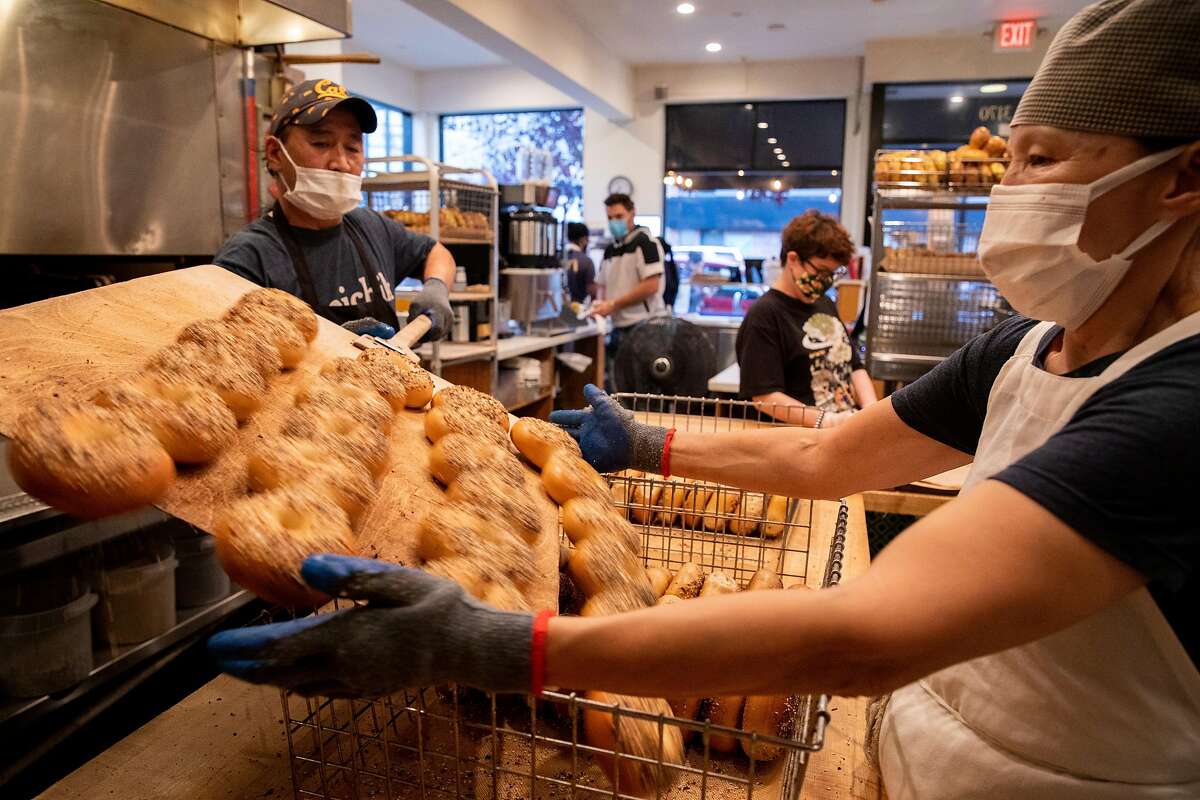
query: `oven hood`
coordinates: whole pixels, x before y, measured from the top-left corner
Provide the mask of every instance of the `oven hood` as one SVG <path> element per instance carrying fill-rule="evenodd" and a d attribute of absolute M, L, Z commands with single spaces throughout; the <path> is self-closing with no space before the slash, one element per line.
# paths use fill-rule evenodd
<path fill-rule="evenodd" d="M 109 5 L 115 6 L 218 42 L 245 47 L 344 38 L 351 33 L 351 0 L 98 0 Z"/>

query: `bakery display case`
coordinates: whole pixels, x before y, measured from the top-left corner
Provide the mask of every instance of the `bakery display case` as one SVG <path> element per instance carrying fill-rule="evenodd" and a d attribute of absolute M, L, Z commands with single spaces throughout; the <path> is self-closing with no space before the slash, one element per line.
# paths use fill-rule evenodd
<path fill-rule="evenodd" d="M 282 698 L 294 795 L 299 798 L 555 797 L 786 798 L 800 797 L 808 755 L 823 747 L 830 715 L 828 697 L 718 698 L 691 702 L 635 699 L 560 687 L 537 696 L 492 694 L 461 686 L 419 687 L 378 699 L 305 698 L 283 691 Z M 640 563 L 657 578 L 659 605 L 713 593 L 762 588 L 821 588 L 840 582 L 848 512 L 846 504 L 767 496 L 716 484 L 623 473 L 604 475 L 616 509 L 636 530 Z M 642 420 L 679 429 L 711 431 L 774 426 L 752 403 L 625 393 L 616 398 Z M 590 613 L 568 566 L 560 575 L 559 613 Z M 571 564 L 569 532 L 559 529 L 564 562 Z"/>

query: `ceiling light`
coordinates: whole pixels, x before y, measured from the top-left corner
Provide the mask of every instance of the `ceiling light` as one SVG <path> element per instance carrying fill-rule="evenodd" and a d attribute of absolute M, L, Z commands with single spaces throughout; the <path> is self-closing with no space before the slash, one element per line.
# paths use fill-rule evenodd
<path fill-rule="evenodd" d="M 771 185 L 774 190 L 777 191 L 781 190 L 782 186 L 782 180 L 776 179 L 772 181 Z"/>
<path fill-rule="evenodd" d="M 685 188 L 691 189 L 693 185 L 693 179 L 689 177 L 689 178 L 685 179 L 684 184 Z"/>
<path fill-rule="evenodd" d="M 735 194 L 736 199 L 740 201 L 740 200 L 744 200 L 745 196 L 744 190 L 737 190 Z"/>
<path fill-rule="evenodd" d="M 831 204 L 836 204 L 838 201 L 838 194 L 832 191 L 828 196 L 828 202 Z"/>
<path fill-rule="evenodd" d="M 778 147 L 773 148 L 773 153 L 778 154 L 782 153 L 783 152 L 782 148 Z"/>
<path fill-rule="evenodd" d="M 835 169 L 831 171 L 831 175 L 835 177 L 839 175 L 839 171 Z"/>
<path fill-rule="evenodd" d="M 788 161 L 781 161 L 781 166 L 786 168 L 790 167 L 790 162 Z"/>
<path fill-rule="evenodd" d="M 776 156 L 778 160 L 782 161 L 787 159 L 786 155 L 782 153 L 778 153 Z"/>
<path fill-rule="evenodd" d="M 744 177 L 745 173 L 745 169 L 739 169 L 736 174 L 740 177 Z"/>
<path fill-rule="evenodd" d="M 744 103 L 744 109 L 747 110 L 753 110 L 754 106 L 750 103 L 746 103 L 745 105 Z"/>
<path fill-rule="evenodd" d="M 777 140 L 775 137 L 771 137 L 767 139 L 767 143 L 772 145 L 777 144 Z"/>
<path fill-rule="evenodd" d="M 760 129 L 767 129 L 768 127 L 768 123 L 766 122 L 758 122 L 756 126 Z"/>
<path fill-rule="evenodd" d="M 718 42 L 710 42 L 705 45 L 706 51 L 710 53 L 714 53 L 722 51 L 722 45 Z"/>
<path fill-rule="evenodd" d="M 668 175 L 669 176 L 664 176 L 663 181 L 664 185 L 669 186 L 674 184 L 674 178 Z"/>
<path fill-rule="evenodd" d="M 677 174 L 674 181 L 677 186 L 682 186 L 684 181 L 683 177 Z"/>
<path fill-rule="evenodd" d="M 962 104 L 965 98 L 961 95 L 954 95 L 949 98 L 949 102 L 952 104 Z"/>
<path fill-rule="evenodd" d="M 695 8 L 694 4 L 688 2 L 684 2 L 677 5 L 676 8 L 677 13 L 684 15 L 689 15 L 695 12 Z"/>
<path fill-rule="evenodd" d="M 980 86 L 979 91 L 983 94 L 994 94 L 1004 92 L 1008 89 L 1007 84 L 999 83 L 995 83 L 991 84 L 987 84 Z"/>

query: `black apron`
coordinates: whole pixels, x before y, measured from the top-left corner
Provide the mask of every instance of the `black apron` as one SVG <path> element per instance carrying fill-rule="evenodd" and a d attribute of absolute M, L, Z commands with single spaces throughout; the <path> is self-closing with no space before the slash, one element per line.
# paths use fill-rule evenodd
<path fill-rule="evenodd" d="M 394 306 L 386 301 L 378 277 L 380 271 L 376 269 L 365 244 L 365 234 L 348 215 L 342 217 L 346 233 L 356 249 L 369 285 L 371 301 L 353 306 L 331 306 L 319 302 L 307 260 L 280 206 L 277 202 L 271 212 L 271 217 L 290 256 L 297 276 L 301 298 L 321 316 L 339 325 L 370 316 L 399 330 L 399 321 Z"/>

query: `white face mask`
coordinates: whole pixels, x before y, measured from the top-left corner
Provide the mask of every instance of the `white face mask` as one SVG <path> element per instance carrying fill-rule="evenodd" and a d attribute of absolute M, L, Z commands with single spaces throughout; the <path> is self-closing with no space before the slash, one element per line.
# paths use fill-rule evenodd
<path fill-rule="evenodd" d="M 362 203 L 361 186 L 363 176 L 322 169 L 297 166 L 280 140 L 276 139 L 284 155 L 295 171 L 295 185 L 287 189 L 284 195 L 290 203 L 316 219 L 323 220 L 338 219 Z M 286 180 L 281 176 L 281 180 L 286 188 Z"/>
<path fill-rule="evenodd" d="M 1120 252 L 1098 261 L 1079 249 L 1078 241 L 1089 204 L 1110 190 L 1170 160 L 1185 149 L 1180 147 L 1146 156 L 1089 184 L 1037 184 L 993 187 L 977 251 L 984 272 L 1018 313 L 1038 320 L 1053 321 L 1068 329 L 1078 328 L 1105 302 L 1130 268 L 1133 256 L 1167 230 L 1176 220 L 1158 220 Z"/>

